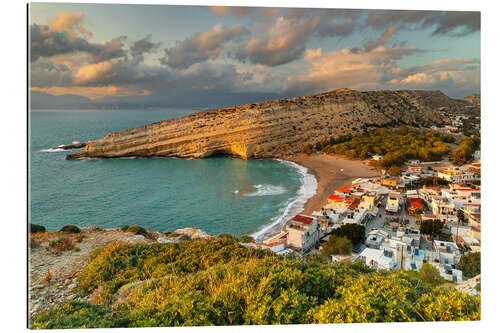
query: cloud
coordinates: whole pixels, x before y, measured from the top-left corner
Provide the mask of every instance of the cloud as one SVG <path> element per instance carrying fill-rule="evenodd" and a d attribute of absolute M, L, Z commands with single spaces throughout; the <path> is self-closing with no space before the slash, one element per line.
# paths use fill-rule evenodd
<path fill-rule="evenodd" d="M 146 90 L 139 88 L 131 86 L 120 86 L 108 85 L 110 86 L 94 87 L 68 86 L 53 86 L 45 88 L 33 87 L 29 89 L 33 91 L 38 91 L 50 94 L 55 96 L 66 95 L 64 94 L 78 95 L 86 97 L 91 99 L 95 99 L 113 96 L 113 97 L 136 96 L 147 96 L 151 95 L 151 91 Z"/>
<path fill-rule="evenodd" d="M 370 12 L 365 22 L 366 26 L 381 29 L 391 25 L 398 25 L 402 28 L 412 29 L 425 28 L 433 28 L 432 35 L 463 36 L 480 30 L 480 14 L 479 12 L 427 11 L 395 10 L 378 10 Z"/>
<path fill-rule="evenodd" d="M 348 17 L 348 12 L 322 11 L 295 8 L 287 10 L 286 14 L 276 18 L 272 24 L 268 27 L 262 37 L 252 37 L 246 44 L 242 45 L 233 53 L 233 57 L 240 61 L 244 62 L 248 61 L 254 64 L 259 64 L 269 66 L 278 66 L 301 58 L 306 48 L 306 43 L 313 37 L 323 38 L 328 37 L 344 37 L 352 33 L 355 29 L 357 17 L 357 11 L 353 11 Z"/>
<path fill-rule="evenodd" d="M 214 13 L 218 16 L 224 16 L 228 14 L 229 13 L 234 16 L 237 17 L 249 16 L 259 10 L 261 8 L 249 7 L 241 7 L 221 6 L 207 6 L 206 8 Z"/>
<path fill-rule="evenodd" d="M 82 26 L 83 16 L 83 12 L 75 13 L 65 12 L 61 12 L 58 16 L 53 19 L 49 24 L 49 29 L 52 31 L 65 31 L 69 33 L 73 36 L 75 36 L 79 33 L 88 36 L 92 36 L 93 34 Z"/>
<path fill-rule="evenodd" d="M 65 30 L 57 31 L 51 30 L 49 26 L 35 24 L 30 26 L 30 60 L 35 61 L 41 57 L 49 58 L 54 56 L 82 52 L 90 54 L 93 62 L 98 62 L 127 55 L 123 48 L 123 44 L 126 37 L 122 36 L 114 39 L 109 42 L 99 43 L 91 43 L 86 39 L 72 34 Z"/>
<path fill-rule="evenodd" d="M 479 91 L 480 82 L 479 77 L 479 59 L 466 58 L 462 59 L 442 59 L 423 66 L 416 66 L 408 68 L 402 68 L 397 65 L 397 60 L 422 51 L 411 46 L 406 48 L 400 45 L 388 46 L 378 46 L 367 51 L 357 52 L 347 49 L 324 53 L 321 48 L 312 50 L 307 50 L 304 58 L 309 64 L 305 72 L 297 75 L 289 75 L 285 91 L 295 94 L 305 93 L 310 94 L 345 87 L 360 90 L 405 89 L 425 89 L 440 90 L 454 97 L 463 97 L 467 91 Z"/>
<path fill-rule="evenodd" d="M 196 63 L 204 62 L 209 59 L 216 59 L 224 48 L 225 43 L 236 41 L 251 33 L 241 25 L 234 25 L 230 27 L 226 27 L 220 24 L 216 24 L 211 30 L 199 33 L 182 41 L 177 41 L 174 47 L 165 49 L 166 56 L 160 59 L 162 63 L 174 68 L 186 68 Z"/>
<path fill-rule="evenodd" d="M 140 63 L 144 61 L 144 54 L 146 53 L 150 53 L 156 51 L 161 44 L 160 42 L 157 43 L 151 42 L 151 39 L 152 35 L 149 35 L 144 38 L 134 42 L 130 48 L 130 52 L 134 63 Z"/>

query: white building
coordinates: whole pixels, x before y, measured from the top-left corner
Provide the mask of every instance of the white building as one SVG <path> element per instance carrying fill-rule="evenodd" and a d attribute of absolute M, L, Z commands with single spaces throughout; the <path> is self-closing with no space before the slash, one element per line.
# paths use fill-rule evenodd
<path fill-rule="evenodd" d="M 378 249 L 369 248 L 365 248 L 358 256 L 362 261 L 364 263 L 368 266 L 377 269 L 381 269 L 392 270 L 397 269 L 398 265 L 396 261 L 392 252 Z"/>

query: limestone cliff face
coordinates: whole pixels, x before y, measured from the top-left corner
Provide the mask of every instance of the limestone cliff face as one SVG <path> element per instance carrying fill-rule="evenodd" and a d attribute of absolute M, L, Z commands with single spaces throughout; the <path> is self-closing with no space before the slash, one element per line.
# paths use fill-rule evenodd
<path fill-rule="evenodd" d="M 68 159 L 87 157 L 100 157 L 107 158 L 132 156 L 145 157 L 161 156 L 166 157 L 200 158 L 218 155 L 227 155 L 249 158 L 282 157 L 299 152 L 307 145 L 330 137 L 349 133 L 353 134 L 379 127 L 390 127 L 404 124 L 412 126 L 428 126 L 449 123 L 439 110 L 445 109 L 455 101 L 438 91 L 384 91 L 362 92 L 345 89 L 340 89 L 316 95 L 262 102 L 220 109 L 207 110 L 179 118 L 155 123 L 127 130 L 111 133 L 102 139 L 89 142 L 83 151 L 68 155 Z"/>

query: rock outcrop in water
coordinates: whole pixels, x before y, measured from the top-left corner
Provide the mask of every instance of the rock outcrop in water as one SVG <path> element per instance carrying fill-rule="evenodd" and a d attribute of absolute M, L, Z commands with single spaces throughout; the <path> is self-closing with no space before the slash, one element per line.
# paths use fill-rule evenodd
<path fill-rule="evenodd" d="M 470 103 L 450 98 L 439 91 L 376 91 L 362 92 L 344 89 L 308 96 L 261 102 L 252 104 L 203 111 L 175 119 L 167 120 L 131 129 L 108 134 L 105 138 L 89 142 L 82 151 L 68 155 L 67 159 L 90 157 L 108 158 L 121 157 L 160 157 L 200 158 L 221 155 L 235 156 L 245 158 L 282 157 L 300 152 L 307 144 L 313 144 L 328 137 L 346 134 L 354 134 L 380 127 L 391 127 L 403 125 L 427 127 L 433 125 L 444 125 L 450 121 L 442 114 L 449 111 L 454 112 L 470 107 Z"/>

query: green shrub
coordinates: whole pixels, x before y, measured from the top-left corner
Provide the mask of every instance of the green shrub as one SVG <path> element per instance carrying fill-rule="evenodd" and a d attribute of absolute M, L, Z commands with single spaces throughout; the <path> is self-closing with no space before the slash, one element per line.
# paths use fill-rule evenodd
<path fill-rule="evenodd" d="M 43 226 L 35 224 L 29 223 L 29 232 L 32 233 L 37 233 L 46 232 L 46 228 Z"/>
<path fill-rule="evenodd" d="M 462 270 L 464 276 L 468 278 L 476 277 L 474 276 L 481 274 L 481 252 L 469 252 L 469 253 L 462 255 L 458 264 L 458 269 Z"/>
<path fill-rule="evenodd" d="M 78 227 L 73 225 L 66 225 L 60 229 L 60 232 L 75 233 L 80 233 L 81 231 L 82 230 Z"/>
<path fill-rule="evenodd" d="M 253 243 L 255 242 L 254 238 L 248 235 L 244 235 L 239 238 L 239 240 L 240 242 L 245 243 Z"/>
<path fill-rule="evenodd" d="M 125 226 L 122 226 L 120 230 L 124 232 L 128 231 L 128 228 L 131 226 L 127 225 L 123 225 Z"/>
<path fill-rule="evenodd" d="M 72 250 L 74 248 L 74 244 L 72 240 L 69 238 L 61 238 L 52 241 L 49 243 L 49 247 L 54 249 L 59 252 Z"/>
<path fill-rule="evenodd" d="M 333 266 L 316 261 L 306 261 L 283 258 L 267 250 L 247 249 L 241 246 L 236 238 L 220 238 L 209 241 L 199 240 L 180 243 L 158 244 L 112 244 L 92 252 L 90 263 L 77 278 L 79 288 L 86 295 L 99 288 L 105 304 L 99 305 L 77 302 L 70 302 L 50 310 L 39 313 L 30 318 L 30 328 L 122 327 L 291 324 L 355 322 L 453 320 L 480 320 L 480 297 L 472 297 L 453 289 L 434 288 L 418 279 L 413 272 L 399 271 L 395 272 L 375 271 L 360 262 L 341 263 Z M 118 291 L 121 299 L 120 303 L 115 303 Z"/>
<path fill-rule="evenodd" d="M 338 237 L 345 237 L 350 240 L 353 245 L 360 243 L 364 243 L 365 239 L 365 227 L 361 225 L 353 224 L 345 224 L 347 225 L 343 225 L 339 228 L 333 230 L 331 234 Z"/>
<path fill-rule="evenodd" d="M 133 233 L 137 235 L 141 235 L 145 237 L 150 239 L 154 239 L 153 235 L 150 233 L 144 228 L 140 226 L 136 225 L 131 225 L 133 226 L 125 226 L 121 228 L 122 231 L 127 232 Z"/>
<path fill-rule="evenodd" d="M 422 265 L 417 275 L 420 280 L 433 286 L 436 286 L 443 283 L 444 279 L 440 276 L 439 270 L 427 262 Z"/>
<path fill-rule="evenodd" d="M 352 254 L 352 244 L 350 240 L 346 237 L 340 237 L 332 235 L 324 245 L 321 251 L 321 255 L 325 258 L 329 258 L 331 255 L 344 254 Z"/>

